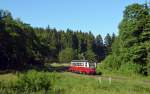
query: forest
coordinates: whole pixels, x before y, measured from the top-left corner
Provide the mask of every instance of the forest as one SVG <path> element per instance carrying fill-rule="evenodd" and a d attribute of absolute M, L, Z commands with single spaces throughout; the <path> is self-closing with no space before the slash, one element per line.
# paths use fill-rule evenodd
<path fill-rule="evenodd" d="M 125 7 L 125 9 L 123 12 L 123 16 L 118 26 L 119 34 L 107 34 L 105 37 L 100 34 L 96 36 L 91 31 L 87 32 L 79 30 L 73 30 L 69 29 L 65 30 L 59 30 L 55 28 L 52 28 L 48 25 L 46 28 L 42 27 L 34 27 L 27 23 L 25 23 L 18 18 L 13 18 L 11 12 L 7 10 L 0 10 L 0 94 L 150 94 L 150 7 L 148 3 L 142 4 L 135 3 Z M 91 75 L 68 72 L 67 70 L 55 71 L 63 67 L 69 67 L 70 61 L 73 60 L 82 60 L 85 59 L 91 62 L 97 62 L 96 71 L 96 75 Z"/>
<path fill-rule="evenodd" d="M 103 60 L 110 52 L 111 54 L 111 46 L 116 37 L 114 33 L 112 35 L 108 34 L 106 36 L 103 42 L 103 38 L 100 34 L 95 37 L 92 33 L 91 31 L 87 32 L 82 32 L 81 30 L 77 31 L 74 31 L 70 29 L 65 30 L 67 31 L 62 30 L 58 30 L 54 28 L 53 29 L 49 26 L 45 27 L 47 28 L 33 27 L 29 24 L 23 22 L 18 18 L 19 19 L 14 19 L 11 14 L 12 13 L 7 10 L 1 10 L 0 13 L 0 55 L 0 69 L 2 70 L 9 69 L 20 70 L 32 67 L 33 66 L 40 66 L 47 62 L 66 63 L 70 63 L 71 60 L 76 59 L 86 59 L 92 62 L 99 62 Z"/>
<path fill-rule="evenodd" d="M 37 27 L 33 27 L 29 24 L 23 22 L 19 19 L 14 19 L 11 14 L 8 10 L 1 10 L 0 13 L 0 55 L 0 70 L 12 69 L 17 70 L 22 70 L 27 69 L 33 66 L 41 66 L 45 63 L 49 62 L 50 63 L 54 62 L 59 63 L 68 63 L 75 58 L 76 60 L 85 59 L 89 60 L 91 62 L 102 62 L 97 66 L 97 71 L 100 72 L 118 71 L 124 73 L 139 73 L 145 75 L 149 75 L 150 71 L 150 9 L 147 4 L 133 4 L 128 6 L 127 6 L 123 13 L 123 18 L 119 25 L 119 33 L 117 37 L 114 33 L 112 35 L 108 34 L 103 39 L 101 35 L 94 36 L 91 31 L 87 32 L 78 31 L 74 31 L 70 29 L 65 30 L 58 30 L 54 28 L 50 28 L 49 24 L 46 28 Z"/>

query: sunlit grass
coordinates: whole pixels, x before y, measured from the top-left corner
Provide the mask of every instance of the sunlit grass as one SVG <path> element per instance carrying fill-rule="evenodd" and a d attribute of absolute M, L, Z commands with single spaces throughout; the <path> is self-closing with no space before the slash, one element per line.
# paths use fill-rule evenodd
<path fill-rule="evenodd" d="M 5 74 L 0 74 L 0 81 L 5 80 L 3 81 L 16 80 L 17 78 L 17 74 L 15 73 L 7 73 Z"/>
<path fill-rule="evenodd" d="M 58 63 L 60 64 L 56 63 L 51 63 L 50 65 L 55 67 L 64 66 L 70 66 L 70 63 Z"/>
<path fill-rule="evenodd" d="M 51 85 L 52 89 L 51 90 L 51 94 L 150 94 L 150 83 L 148 82 L 143 82 L 146 81 L 144 80 L 149 81 L 148 78 L 146 78 L 138 76 L 140 78 L 136 78 L 136 76 L 134 80 L 132 77 L 123 76 L 119 75 L 120 76 L 115 75 L 111 75 L 112 78 L 110 83 L 109 78 L 110 75 L 93 77 L 94 76 L 83 75 L 70 73 L 68 72 L 64 72 L 60 73 L 56 72 L 51 73 L 49 72 L 37 72 L 37 74 L 34 70 L 34 72 L 28 72 L 28 73 L 25 77 L 27 76 L 27 81 L 33 85 L 34 86 L 40 87 L 38 81 L 38 76 L 42 78 L 43 79 L 45 78 L 44 83 L 46 83 L 49 81 L 51 81 Z M 4 81 L 0 83 L 6 82 L 4 84 L 0 84 L 3 85 L 5 84 L 5 88 L 1 88 L 4 86 L 1 86 L 0 91 L 1 94 L 5 94 L 7 92 L 6 94 L 39 94 L 44 94 L 45 90 L 44 92 L 43 89 L 39 89 L 38 91 L 34 92 L 34 91 L 31 93 L 31 91 L 32 89 L 27 89 L 26 91 L 22 92 L 21 92 L 18 90 L 14 90 L 10 89 L 12 82 L 15 86 L 16 85 L 15 80 L 20 79 L 18 75 L 17 77 L 18 74 L 2 74 L 4 75 L 0 75 L 0 81 Z M 21 86 L 20 88 L 24 87 L 25 84 L 26 87 L 26 83 L 24 84 L 24 83 L 19 86 Z M 35 86 L 33 82 L 29 82 L 34 80 L 33 79 L 36 80 Z M 47 76 L 50 76 L 50 80 L 47 79 Z M 21 73 L 20 75 L 21 75 L 25 75 Z M 114 78 L 117 77 L 119 78 Z M 121 79 L 124 78 L 126 79 Z M 25 76 L 21 76 L 23 77 Z M 31 77 L 31 81 L 30 79 Z M 39 82 L 41 82 L 40 80 Z M 28 88 L 30 88 L 29 86 Z M 27 90 L 31 90 L 29 91 Z M 35 75 L 37 76 L 34 76 Z M 44 78 L 43 77 L 44 75 Z M 9 92 L 11 93 L 8 93 Z"/>
<path fill-rule="evenodd" d="M 55 88 L 57 88 L 62 89 L 65 93 L 66 94 L 149 94 L 150 92 L 150 83 L 145 83 L 141 81 L 128 79 L 124 80 L 120 79 L 112 79 L 111 84 L 108 79 L 109 78 L 101 78 L 101 82 L 100 79 L 96 77 L 96 78 L 84 76 L 72 75 L 66 75 L 69 73 L 64 73 L 60 75 L 63 77 L 55 84 Z"/>

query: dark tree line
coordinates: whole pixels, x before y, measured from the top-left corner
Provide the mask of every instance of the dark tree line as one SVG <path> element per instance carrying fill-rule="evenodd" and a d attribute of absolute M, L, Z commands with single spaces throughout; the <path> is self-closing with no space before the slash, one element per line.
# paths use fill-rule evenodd
<path fill-rule="evenodd" d="M 111 45 L 115 38 L 115 37 L 114 33 L 111 37 L 108 33 L 105 38 L 104 43 L 101 35 L 96 36 L 96 37 L 90 32 L 75 31 L 68 29 L 66 31 L 54 29 L 52 29 L 48 26 L 47 28 L 39 28 L 31 27 L 30 25 L 23 22 L 18 19 L 13 19 L 13 18 L 10 12 L 6 10 L 0 10 L 0 68 L 1 70 L 8 69 L 23 69 L 27 67 L 28 66 L 43 64 L 46 62 L 70 62 L 70 60 L 75 59 L 88 59 L 92 61 L 100 61 L 104 59 L 110 52 L 111 54 Z"/>
<path fill-rule="evenodd" d="M 42 28 L 34 28 L 35 32 L 35 33 L 42 43 L 49 47 L 50 51 L 49 56 L 48 54 L 48 59 L 50 59 L 50 61 L 57 62 L 61 61 L 66 62 L 70 62 L 70 60 L 75 59 L 88 59 L 91 61 L 98 61 L 98 62 L 102 60 L 110 53 L 111 53 L 111 48 L 112 42 L 113 42 L 115 38 L 115 34 L 112 35 L 112 36 L 108 34 L 107 35 L 105 38 L 104 43 L 101 35 L 96 36 L 96 37 L 90 32 L 75 31 L 68 29 L 65 31 L 61 30 L 57 31 L 56 29 L 50 29 L 49 26 L 46 29 Z M 71 59 L 64 59 L 70 56 L 68 55 L 73 56 L 69 58 Z M 63 57 L 64 60 L 61 60 L 59 59 Z M 70 55 L 71 54 L 73 55 Z"/>

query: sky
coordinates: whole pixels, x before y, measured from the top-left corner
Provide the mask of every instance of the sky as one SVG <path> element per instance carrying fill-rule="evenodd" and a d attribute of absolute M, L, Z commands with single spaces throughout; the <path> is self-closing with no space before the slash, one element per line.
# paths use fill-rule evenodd
<path fill-rule="evenodd" d="M 88 32 L 91 31 L 95 36 L 99 34 L 101 34 L 103 37 L 108 33 L 112 34 L 113 32 L 117 34 L 118 30 L 118 24 L 119 24 L 121 20 L 123 15 L 123 11 L 127 5 L 134 3 L 143 3 L 146 1 L 144 0 L 0 0 L 0 9 L 9 10 L 12 14 L 14 18 L 20 18 L 23 22 L 31 24 L 31 26 L 36 27 L 42 27 L 46 28 L 48 25 L 52 28 L 54 28 L 54 27 L 59 30 L 65 30 L 68 28 L 74 30 L 80 30 L 84 32 Z"/>

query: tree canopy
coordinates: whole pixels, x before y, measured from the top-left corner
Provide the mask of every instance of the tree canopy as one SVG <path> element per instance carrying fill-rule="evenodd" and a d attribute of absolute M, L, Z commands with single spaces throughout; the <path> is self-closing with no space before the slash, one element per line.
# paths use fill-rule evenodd
<path fill-rule="evenodd" d="M 65 30 L 67 31 L 62 30 L 58 30 L 54 28 L 50 28 L 50 25 L 45 28 L 37 27 L 33 27 L 29 24 L 23 22 L 19 19 L 14 19 L 11 14 L 8 10 L 0 10 L 0 55 L 0 68 L 1 70 L 6 69 L 22 69 L 26 68 L 30 66 L 38 65 L 42 65 L 46 62 L 68 62 L 72 59 L 84 59 L 81 57 L 85 57 L 85 59 L 87 59 L 91 58 L 90 61 L 94 55 L 94 60 L 99 61 L 103 60 L 106 56 L 106 54 L 107 48 L 103 42 L 101 35 L 96 36 L 96 38 L 91 32 L 74 31 L 70 29 Z M 109 40 L 107 42 L 111 43 L 109 41 Z"/>
<path fill-rule="evenodd" d="M 119 25 L 119 34 L 118 36 L 113 43 L 112 50 L 112 54 L 111 54 L 101 63 L 106 63 L 104 64 L 103 65 L 104 69 L 108 69 L 109 68 L 111 70 L 124 72 L 129 73 L 131 73 L 131 71 L 135 73 L 139 73 L 141 74 L 148 75 L 149 73 L 149 69 L 150 61 L 149 63 L 150 45 L 150 8 L 145 4 L 133 4 L 128 6 L 127 6 L 124 12 L 123 18 L 120 24 Z"/>

